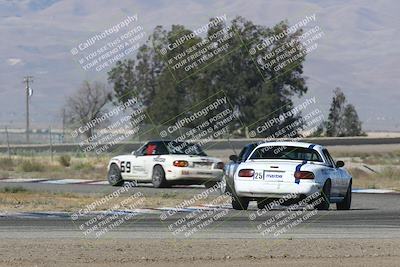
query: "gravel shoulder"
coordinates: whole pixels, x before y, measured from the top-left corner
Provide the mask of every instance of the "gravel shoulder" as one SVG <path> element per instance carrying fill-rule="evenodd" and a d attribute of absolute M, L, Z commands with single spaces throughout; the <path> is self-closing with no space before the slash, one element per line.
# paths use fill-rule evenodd
<path fill-rule="evenodd" d="M 307 266 L 314 264 L 329 266 L 347 265 L 352 266 L 397 266 L 400 259 L 400 239 L 298 239 L 260 240 L 238 239 L 186 239 L 182 240 L 166 239 L 130 239 L 126 240 L 106 239 L 93 240 L 81 239 L 65 239 L 61 240 L 53 239 L 2 239 L 0 243 L 0 266 L 155 266 L 225 266 L 244 266 L 250 264 L 254 266 Z"/>

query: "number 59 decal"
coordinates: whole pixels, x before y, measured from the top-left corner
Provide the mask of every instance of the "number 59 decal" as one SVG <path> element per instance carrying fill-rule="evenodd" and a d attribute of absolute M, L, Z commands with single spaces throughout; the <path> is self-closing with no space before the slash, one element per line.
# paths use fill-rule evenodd
<path fill-rule="evenodd" d="M 129 173 L 131 170 L 131 162 L 127 161 L 128 162 L 122 161 L 121 160 L 120 166 L 121 172 L 125 172 Z"/>

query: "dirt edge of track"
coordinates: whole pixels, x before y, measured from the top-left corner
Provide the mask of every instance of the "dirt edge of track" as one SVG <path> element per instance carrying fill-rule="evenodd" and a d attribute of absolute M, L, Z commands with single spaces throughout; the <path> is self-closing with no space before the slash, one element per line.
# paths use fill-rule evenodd
<path fill-rule="evenodd" d="M 124 240 L 106 239 L 95 240 L 79 239 L 66 239 L 62 240 L 52 239 L 2 239 L 0 243 L 0 266 L 124 266 L 189 266 L 243 266 L 248 263 L 254 266 L 263 266 L 267 265 L 276 266 L 308 266 L 312 264 L 331 266 L 335 265 L 366 266 L 396 266 L 400 259 L 400 239 L 395 239 L 293 239 L 265 240 L 231 239 L 226 240 L 214 239 L 189 239 L 183 240 L 165 239 L 161 240 L 155 239 L 128 239 Z"/>

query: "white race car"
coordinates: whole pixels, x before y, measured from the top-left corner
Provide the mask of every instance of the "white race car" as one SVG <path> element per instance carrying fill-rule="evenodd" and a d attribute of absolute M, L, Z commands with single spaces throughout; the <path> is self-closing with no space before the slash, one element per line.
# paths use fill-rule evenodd
<path fill-rule="evenodd" d="M 352 177 L 343 167 L 345 162 L 341 161 L 334 162 L 327 149 L 320 145 L 298 142 L 267 142 L 259 145 L 254 144 L 244 147 L 245 151 L 249 146 L 252 150 L 240 159 L 234 155 L 229 158 L 234 162 L 225 166 L 223 182 L 232 196 L 232 205 L 234 209 L 243 210 L 247 209 L 250 200 L 256 200 L 260 209 L 275 200 L 289 195 L 291 201 L 284 202 L 289 204 L 306 198 L 319 191 L 322 199 L 315 208 L 328 211 L 330 203 L 336 203 L 338 210 L 349 210 L 351 205 Z"/>
<path fill-rule="evenodd" d="M 151 141 L 146 143 L 130 155 L 122 155 L 112 158 L 108 165 L 108 180 L 111 185 L 115 186 L 119 186 L 123 184 L 125 180 L 134 180 L 140 182 L 152 182 L 154 187 L 166 187 L 172 184 L 203 184 L 207 187 L 211 187 L 221 180 L 223 172 L 224 165 L 222 161 L 216 158 L 208 157 L 201 149 L 198 145 L 186 142 L 164 141 Z"/>

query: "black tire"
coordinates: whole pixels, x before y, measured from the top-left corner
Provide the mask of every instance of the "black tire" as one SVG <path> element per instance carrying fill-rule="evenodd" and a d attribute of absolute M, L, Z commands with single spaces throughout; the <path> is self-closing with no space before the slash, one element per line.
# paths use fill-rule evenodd
<path fill-rule="evenodd" d="M 234 183 L 233 176 L 231 179 L 228 177 L 227 177 L 224 175 L 222 179 L 225 184 L 225 188 L 224 193 L 229 193 L 233 195 L 237 195 L 235 193 Z"/>
<path fill-rule="evenodd" d="M 226 177 L 224 174 L 220 182 L 220 186 L 219 188 L 221 195 L 226 193 L 228 192 L 228 188 L 227 184 Z"/>
<path fill-rule="evenodd" d="M 249 205 L 249 201 L 248 199 L 236 196 L 232 196 L 232 205 L 233 209 L 238 210 L 247 210 Z"/>
<path fill-rule="evenodd" d="M 168 184 L 165 177 L 165 173 L 163 168 L 159 165 L 155 165 L 157 166 L 154 166 L 152 176 L 152 183 L 155 188 L 163 188 L 168 186 Z"/>
<path fill-rule="evenodd" d="M 121 175 L 121 173 L 117 165 L 115 164 L 111 164 L 107 177 L 109 184 L 113 186 L 122 186 L 124 183 L 124 181 Z"/>
<path fill-rule="evenodd" d="M 244 198 L 237 196 L 235 189 L 233 177 L 231 180 L 224 175 L 222 179 L 222 183 L 224 184 L 225 188 L 223 189 L 221 188 L 225 194 L 229 194 L 231 197 L 231 202 L 233 209 L 238 210 L 247 210 L 249 205 L 249 200 L 246 198 Z"/>
<path fill-rule="evenodd" d="M 233 198 L 238 198 L 238 197 L 235 190 L 234 182 L 233 178 L 231 179 L 230 180 L 228 176 L 228 178 L 224 176 L 221 183 L 224 184 L 221 186 L 226 188 L 222 189 L 221 187 L 221 192 L 224 194 L 231 196 Z"/>
<path fill-rule="evenodd" d="M 257 200 L 257 205 L 258 209 L 263 209 L 273 201 L 274 200 L 270 198 L 267 198 L 263 199 Z"/>
<path fill-rule="evenodd" d="M 342 202 L 336 204 L 337 210 L 349 210 L 351 208 L 352 194 L 352 181 L 350 181 L 345 198 L 344 199 Z"/>
<path fill-rule="evenodd" d="M 315 208 L 318 210 L 329 210 L 330 202 L 330 201 L 331 183 L 329 179 L 324 185 L 323 190 L 322 188 L 321 195 L 322 199 L 321 203 L 316 206 Z"/>

